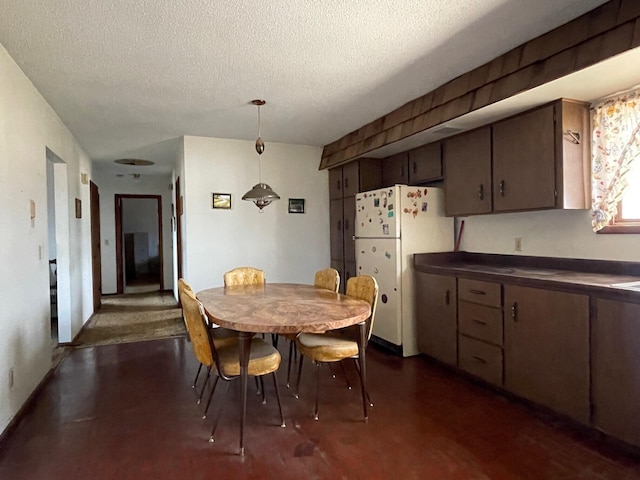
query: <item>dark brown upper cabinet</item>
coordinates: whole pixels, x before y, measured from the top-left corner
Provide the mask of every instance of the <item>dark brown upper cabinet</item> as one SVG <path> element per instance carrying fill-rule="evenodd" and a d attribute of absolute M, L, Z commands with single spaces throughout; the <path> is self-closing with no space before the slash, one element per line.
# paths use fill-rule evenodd
<path fill-rule="evenodd" d="M 398 184 L 409 184 L 409 157 L 408 152 L 402 152 L 382 159 L 382 187 L 386 187 Z"/>
<path fill-rule="evenodd" d="M 449 138 L 443 141 L 444 184 L 445 190 L 445 212 L 447 216 L 459 216 L 488 213 L 492 211 L 491 143 L 491 130 L 488 126 Z"/>
<path fill-rule="evenodd" d="M 330 200 L 341 198 L 343 198 L 343 167 L 337 167 L 329 170 L 329 194 Z"/>
<path fill-rule="evenodd" d="M 589 196 L 585 180 L 588 176 L 590 158 L 589 107 L 586 103 L 563 99 L 496 123 L 492 125 L 493 195 L 493 211 L 502 212 L 558 208 L 571 209 L 587 209 Z"/>
<path fill-rule="evenodd" d="M 416 185 L 431 181 L 441 180 L 443 175 L 442 156 L 441 142 L 433 142 L 409 151 L 409 163 L 408 182 L 412 185 Z"/>
<path fill-rule="evenodd" d="M 589 170 L 590 158 L 589 107 L 587 103 L 571 100 L 561 99 L 472 131 L 443 140 L 443 156 L 445 184 L 445 211 L 447 216 L 455 216 L 548 209 L 585 209 L 589 207 Z"/>

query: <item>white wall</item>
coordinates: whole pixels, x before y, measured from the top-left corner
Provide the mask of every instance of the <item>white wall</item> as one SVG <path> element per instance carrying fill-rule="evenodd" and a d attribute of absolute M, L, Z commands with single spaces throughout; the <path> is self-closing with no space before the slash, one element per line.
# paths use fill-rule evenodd
<path fill-rule="evenodd" d="M 241 201 L 242 195 L 258 182 L 258 155 L 255 151 L 253 141 L 246 141 L 196 137 L 184 137 L 184 175 L 181 180 L 184 198 L 185 228 L 183 241 L 185 252 L 185 277 L 195 290 L 222 285 L 224 272 L 239 266 L 251 266 L 265 270 L 267 282 L 312 283 L 315 271 L 329 266 L 329 220 L 328 171 L 318 171 L 322 148 L 280 144 L 266 142 L 266 148 L 262 160 L 262 180 L 273 188 L 282 198 L 265 207 L 262 214 L 252 202 Z M 231 210 L 212 209 L 212 192 L 233 194 Z M 305 214 L 288 214 L 288 198 L 305 198 Z"/>
<path fill-rule="evenodd" d="M 130 176 L 118 177 L 113 173 L 106 173 L 98 168 L 95 168 L 92 181 L 98 186 L 100 199 L 101 256 L 102 280 L 102 294 L 115 294 L 117 290 L 115 227 L 115 194 L 161 195 L 162 207 L 163 255 L 163 266 L 164 288 L 168 290 L 173 289 L 173 248 L 171 228 L 171 207 L 172 201 L 171 179 L 170 175 L 162 176 L 141 174 L 140 183 L 133 183 Z"/>
<path fill-rule="evenodd" d="M 0 387 L 0 431 L 4 429 L 50 368 L 52 352 L 50 332 L 49 301 L 49 253 L 47 201 L 46 149 L 48 148 L 66 164 L 68 195 L 65 214 L 69 217 L 67 237 L 69 256 L 69 323 L 71 335 L 76 335 L 92 311 L 89 203 L 89 188 L 80 184 L 80 172 L 92 173 L 90 159 L 55 113 L 0 44 L 0 163 L 0 264 L 4 273 L 0 278 Z M 81 219 L 75 219 L 75 197 L 82 200 L 83 214 Z M 32 222 L 30 217 L 30 200 L 35 201 L 36 215 Z M 9 388 L 9 368 L 14 370 L 14 386 Z"/>
<path fill-rule="evenodd" d="M 475 216 L 458 219 L 465 221 L 460 249 L 473 252 L 520 255 L 579 258 L 628 261 L 640 261 L 640 234 L 595 234 L 591 228 L 590 210 L 550 210 L 533 212 Z M 522 252 L 514 252 L 514 241 L 516 237 L 522 238 Z"/>

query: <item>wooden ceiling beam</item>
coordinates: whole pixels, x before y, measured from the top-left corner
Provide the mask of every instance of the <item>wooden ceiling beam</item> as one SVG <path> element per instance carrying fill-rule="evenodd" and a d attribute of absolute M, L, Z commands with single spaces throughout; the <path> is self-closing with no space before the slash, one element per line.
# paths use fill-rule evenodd
<path fill-rule="evenodd" d="M 324 147 L 319 169 L 331 168 L 345 163 L 374 150 L 468 113 L 591 66 L 616 55 L 640 46 L 640 2 L 636 0 L 612 0 L 597 8 L 500 56 L 489 62 L 448 82 L 432 91 L 367 124 Z"/>

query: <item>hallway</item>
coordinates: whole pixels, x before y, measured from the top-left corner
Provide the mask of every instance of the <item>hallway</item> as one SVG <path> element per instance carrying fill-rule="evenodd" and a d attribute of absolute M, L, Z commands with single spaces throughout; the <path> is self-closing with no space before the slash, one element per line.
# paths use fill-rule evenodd
<path fill-rule="evenodd" d="M 153 341 L 73 349 L 62 362 L 21 421 L 0 446 L 0 479 L 173 479 L 177 478 L 282 479 L 546 479 L 639 479 L 640 461 L 587 433 L 453 374 L 423 357 L 402 359 L 369 347 L 370 392 L 375 403 L 368 424 L 362 422 L 359 389 L 348 390 L 340 374 L 334 380 L 323 366 L 320 421 L 312 420 L 313 390 L 311 366 L 306 364 L 299 401 L 284 386 L 285 368 L 279 376 L 287 428 L 280 428 L 271 380 L 265 382 L 268 404 L 262 405 L 259 396 L 249 395 L 246 440 L 247 456 L 238 457 L 239 388 L 233 382 L 215 445 L 207 442 L 214 415 L 203 421 L 191 383 L 198 365 L 184 337 Z M 357 381 L 352 365 L 347 365 L 352 382 Z"/>

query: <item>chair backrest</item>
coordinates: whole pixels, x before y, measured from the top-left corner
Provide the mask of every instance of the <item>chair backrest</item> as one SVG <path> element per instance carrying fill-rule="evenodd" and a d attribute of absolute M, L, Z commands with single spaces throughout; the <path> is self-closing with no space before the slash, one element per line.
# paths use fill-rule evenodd
<path fill-rule="evenodd" d="M 261 285 L 265 283 L 265 276 L 264 271 L 251 267 L 238 267 L 224 274 L 224 286 L 239 285 Z"/>
<path fill-rule="evenodd" d="M 214 355 L 213 346 L 204 317 L 202 306 L 191 289 L 184 289 L 179 293 L 186 325 L 197 360 L 204 365 L 211 367 L 214 363 Z"/>
<path fill-rule="evenodd" d="M 327 269 L 320 270 L 315 273 L 314 282 L 314 286 L 336 292 L 338 291 L 340 283 L 340 277 L 339 273 L 336 269 L 332 268 L 325 268 Z"/>
<path fill-rule="evenodd" d="M 346 295 L 366 301 L 371 305 L 371 314 L 367 322 L 367 341 L 370 337 L 372 332 L 376 312 L 378 297 L 378 284 L 374 277 L 367 275 L 361 275 L 349 278 L 347 282 Z"/>
<path fill-rule="evenodd" d="M 179 278 L 178 281 L 178 294 L 180 295 L 182 291 L 186 290 L 184 289 L 192 291 L 192 289 L 188 283 L 182 278 Z"/>

